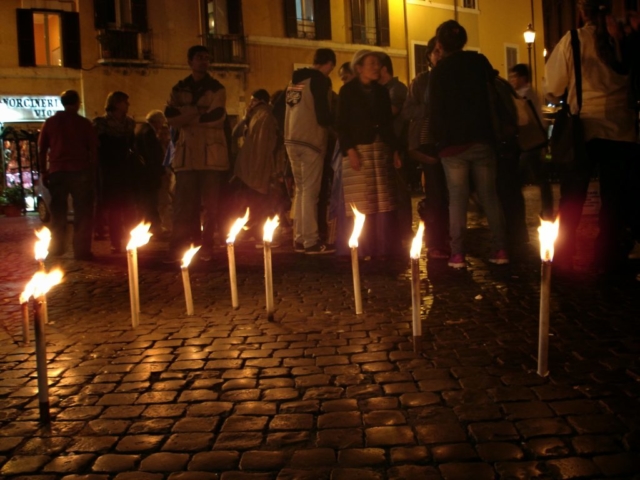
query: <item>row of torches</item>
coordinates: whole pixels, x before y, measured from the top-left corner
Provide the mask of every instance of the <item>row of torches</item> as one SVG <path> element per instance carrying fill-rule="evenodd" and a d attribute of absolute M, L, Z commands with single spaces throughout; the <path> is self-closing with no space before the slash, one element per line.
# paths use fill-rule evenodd
<path fill-rule="evenodd" d="M 20 296 L 22 311 L 23 337 L 26 346 L 30 343 L 28 302 L 33 297 L 40 419 L 44 423 L 50 423 L 46 353 L 46 343 L 43 326 L 48 320 L 46 293 L 63 280 L 63 272 L 57 268 L 47 272 L 44 265 L 51 239 L 51 232 L 45 227 L 36 232 L 35 257 L 39 265 L 39 270 L 28 283 Z M 538 358 L 538 375 L 548 376 L 549 306 L 551 269 L 554 252 L 554 245 L 558 232 L 558 219 L 554 222 L 542 221 L 539 228 L 540 252 L 542 262 L 541 281 Z M 410 248 L 413 347 L 415 352 L 421 352 L 422 325 L 421 320 L 420 259 L 425 226 L 422 220 Z M 141 223 L 131 231 L 131 238 L 127 246 L 128 273 L 132 327 L 136 328 L 139 324 L 140 308 L 137 249 L 147 244 L 150 239 L 149 224 Z M 274 233 L 279 224 L 278 215 L 265 221 L 263 238 L 266 309 L 269 320 L 274 320 L 274 302 L 271 245 Z M 354 229 L 349 241 L 351 253 L 355 308 L 356 315 L 363 314 L 358 254 L 358 239 L 363 228 L 366 216 L 352 206 L 354 217 Z M 234 245 L 236 237 L 245 226 L 249 217 L 249 208 L 244 215 L 234 223 L 227 238 L 227 248 L 232 308 L 239 308 Z M 187 316 L 195 315 L 188 267 L 200 247 L 192 247 L 183 256 L 181 266 Z"/>

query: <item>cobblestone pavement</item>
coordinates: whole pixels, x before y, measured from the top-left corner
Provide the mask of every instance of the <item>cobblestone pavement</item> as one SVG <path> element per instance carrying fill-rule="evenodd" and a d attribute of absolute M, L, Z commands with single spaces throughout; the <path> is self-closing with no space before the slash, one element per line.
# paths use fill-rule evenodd
<path fill-rule="evenodd" d="M 588 272 L 588 248 L 582 251 L 583 274 L 571 278 L 553 277 L 551 312 L 550 377 L 541 379 L 536 373 L 540 266 L 534 246 L 508 267 L 495 267 L 486 262 L 488 232 L 473 216 L 468 271 L 452 271 L 444 263 L 430 262 L 422 278 L 424 354 L 412 353 L 410 295 L 407 263 L 361 262 L 365 314 L 354 315 L 350 263 L 334 257 L 310 257 L 294 253 L 288 243 L 274 251 L 275 321 L 268 321 L 265 310 L 261 251 L 246 242 L 237 244 L 240 310 L 231 309 L 225 250 L 219 250 L 210 263 L 195 262 L 191 274 L 197 315 L 186 317 L 179 267 L 161 263 L 165 243 L 154 241 L 140 250 L 141 326 L 131 329 L 125 256 L 109 255 L 107 242 L 96 243 L 97 261 L 90 263 L 64 258 L 46 263 L 63 266 L 65 281 L 49 294 L 48 359 L 53 422 L 49 429 L 38 424 L 35 348 L 22 345 L 17 295 L 34 270 L 32 232 L 38 225 L 36 218 L 0 219 L 2 261 L 0 295 L 0 469 L 0 478 L 85 480 L 422 479 L 630 478 L 640 475 L 640 370 L 639 353 L 640 285 L 633 277 L 607 282 Z M 593 236 L 593 219 L 580 230 L 586 247 Z"/>

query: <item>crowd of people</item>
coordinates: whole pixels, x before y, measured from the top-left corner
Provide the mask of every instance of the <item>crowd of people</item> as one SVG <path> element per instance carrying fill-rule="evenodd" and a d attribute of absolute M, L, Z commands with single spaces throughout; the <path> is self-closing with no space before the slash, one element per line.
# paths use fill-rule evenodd
<path fill-rule="evenodd" d="M 467 213 L 470 197 L 482 207 L 492 236 L 488 262 L 500 265 L 510 263 L 510 255 L 528 242 L 522 184 L 531 181 L 540 188 L 541 218 L 554 218 L 554 204 L 544 144 L 524 149 L 518 138 L 520 119 L 512 98 L 526 99 L 542 125 L 541 97 L 533 90 L 529 68 L 523 64 L 514 65 L 503 80 L 483 54 L 465 50 L 467 31 L 454 19 L 441 24 L 427 47 L 428 70 L 418 75 L 407 88 L 394 74 L 392 60 L 386 53 L 362 48 L 337 71 L 343 84 L 336 95 L 329 76 L 336 66 L 336 55 L 330 48 L 317 49 L 311 66 L 295 70 L 286 88 L 271 95 L 262 88 L 252 94 L 246 113 L 233 129 L 227 116 L 225 87 L 209 74 L 210 56 L 205 46 L 194 46 L 187 52 L 191 74 L 173 87 L 165 110 L 148 112 L 146 123 L 135 131 L 135 123 L 128 115 L 128 96 L 121 91 L 108 94 L 104 115 L 91 122 L 78 115 L 81 100 L 74 90 L 62 93 L 64 110 L 45 122 L 40 138 L 42 165 L 43 179 L 52 193 L 53 256 L 65 253 L 66 197 L 71 194 L 75 209 L 73 252 L 78 259 L 91 259 L 91 238 L 105 238 L 107 227 L 113 253 L 121 252 L 125 235 L 140 218 L 150 222 L 154 233 L 169 239 L 169 262 L 179 259 L 190 243 L 201 245 L 200 260 L 209 261 L 217 244 L 223 243 L 230 222 L 251 208 L 250 234 L 259 246 L 264 219 L 277 213 L 293 222 L 293 250 L 309 255 L 348 254 L 355 208 L 367 217 L 360 241 L 360 254 L 376 261 L 406 255 L 405 243 L 412 235 L 411 186 L 421 185 L 425 196 L 417 209 L 426 226 L 425 239 L 428 259 L 445 261 L 453 268 L 465 268 Z M 597 260 L 601 266 L 621 267 L 635 241 L 640 241 L 640 202 L 635 191 L 640 175 L 637 123 L 638 81 L 638 17 L 630 16 L 626 30 L 610 18 L 610 0 L 579 0 L 584 26 L 578 30 L 583 79 L 577 96 L 570 35 L 565 36 L 552 53 L 546 67 L 547 94 L 565 98 L 574 113 L 580 113 L 586 135 L 588 160 L 561 170 L 559 264 L 569 270 L 575 249 L 575 236 L 589 182 L 597 167 L 600 177 L 602 203 Z"/>

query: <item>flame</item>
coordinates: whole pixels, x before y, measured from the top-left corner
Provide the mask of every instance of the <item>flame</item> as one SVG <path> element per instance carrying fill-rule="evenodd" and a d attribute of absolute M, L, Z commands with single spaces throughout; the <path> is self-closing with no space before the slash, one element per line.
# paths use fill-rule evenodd
<path fill-rule="evenodd" d="M 132 250 L 147 244 L 149 241 L 152 235 L 149 231 L 151 224 L 142 222 L 134 228 L 131 232 L 131 238 L 126 248 L 128 250 Z"/>
<path fill-rule="evenodd" d="M 354 214 L 354 227 L 352 235 L 349 240 L 349 248 L 358 248 L 358 238 L 362 230 L 366 216 L 358 211 L 356 207 L 352 203 L 351 207 Z"/>
<path fill-rule="evenodd" d="M 554 251 L 554 244 L 558 235 L 559 225 L 559 218 L 557 217 L 554 222 L 541 220 L 541 224 L 538 228 L 540 247 L 540 256 L 543 261 L 553 261 Z"/>
<path fill-rule="evenodd" d="M 269 217 L 265 223 L 264 227 L 263 242 L 271 242 L 273 238 L 274 230 L 278 227 L 279 223 L 279 218 L 277 214 L 273 219 Z"/>
<path fill-rule="evenodd" d="M 49 247 L 51 239 L 51 232 L 47 227 L 43 227 L 40 231 L 34 231 L 38 239 L 35 244 L 35 259 L 38 261 L 43 261 L 47 258 L 48 254 Z"/>
<path fill-rule="evenodd" d="M 59 269 L 55 269 L 47 273 L 40 271 L 35 273 L 31 280 L 27 284 L 24 291 L 20 294 L 20 302 L 25 303 L 32 297 L 37 298 L 46 294 L 54 286 L 60 283 L 63 277 L 63 272 Z"/>
<path fill-rule="evenodd" d="M 245 214 L 243 218 L 238 218 L 234 223 L 231 229 L 227 238 L 227 244 L 233 244 L 237 235 L 247 223 L 249 216 L 249 209 L 248 207 Z"/>
<path fill-rule="evenodd" d="M 416 235 L 413 239 L 410 251 L 410 257 L 413 259 L 419 259 L 420 257 L 422 246 L 425 227 L 424 222 L 420 221 L 418 229 Z"/>
<path fill-rule="evenodd" d="M 194 247 L 192 245 L 190 249 L 186 251 L 182 259 L 182 263 L 181 267 L 186 269 L 189 265 L 194 255 L 198 252 L 201 247 L 202 246 Z"/>

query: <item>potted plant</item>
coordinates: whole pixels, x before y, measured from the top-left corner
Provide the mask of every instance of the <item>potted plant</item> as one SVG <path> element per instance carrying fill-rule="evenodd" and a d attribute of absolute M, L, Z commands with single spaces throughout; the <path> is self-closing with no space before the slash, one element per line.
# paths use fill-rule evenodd
<path fill-rule="evenodd" d="M 22 189 L 19 185 L 12 185 L 14 186 L 5 187 L 0 194 L 0 203 L 3 207 L 4 212 L 6 216 L 20 216 L 25 206 L 25 202 Z"/>

